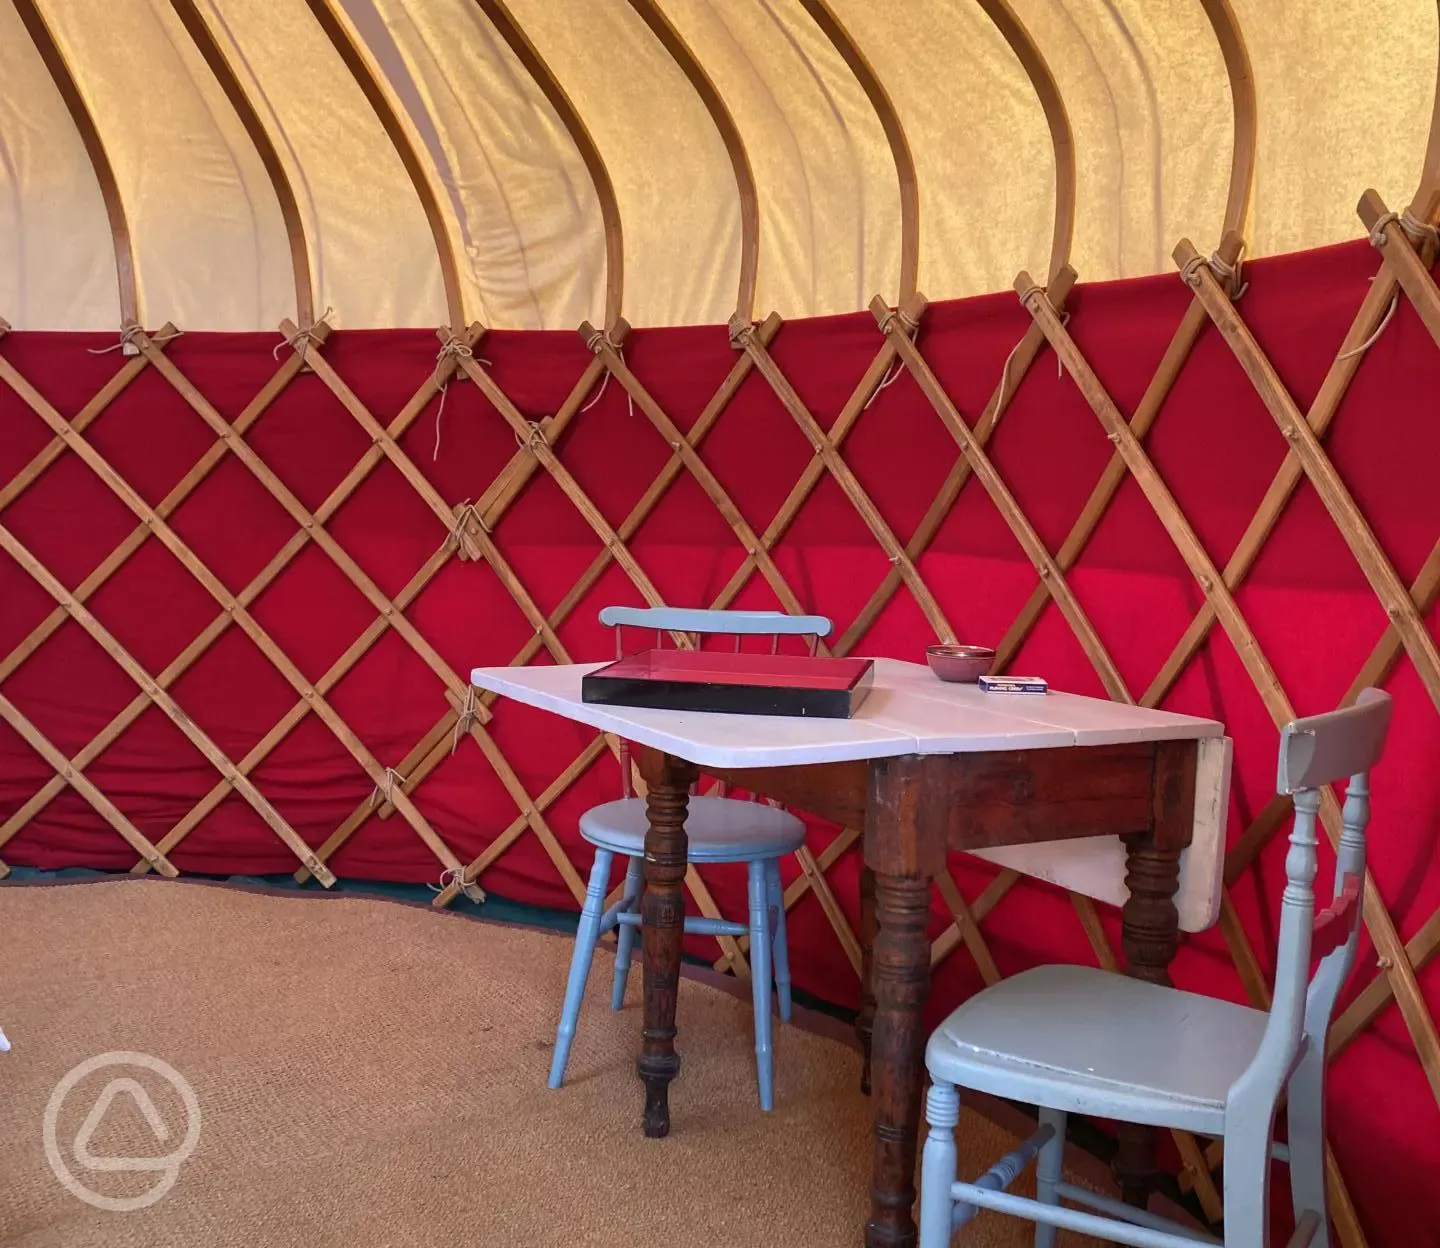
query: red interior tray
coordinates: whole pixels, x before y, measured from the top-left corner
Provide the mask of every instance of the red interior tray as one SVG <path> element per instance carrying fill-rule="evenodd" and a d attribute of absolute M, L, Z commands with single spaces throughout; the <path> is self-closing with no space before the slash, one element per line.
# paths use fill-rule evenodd
<path fill-rule="evenodd" d="M 625 657 L 582 678 L 582 695 L 585 701 L 627 706 L 737 713 L 845 718 L 852 714 L 868 692 L 873 673 L 873 660 L 716 651 L 683 651 L 655 649 Z"/>
<path fill-rule="evenodd" d="M 871 660 L 748 653 L 660 650 L 650 650 L 622 658 L 593 674 L 625 679 L 794 688 L 849 690 L 864 677 L 871 665 Z"/>

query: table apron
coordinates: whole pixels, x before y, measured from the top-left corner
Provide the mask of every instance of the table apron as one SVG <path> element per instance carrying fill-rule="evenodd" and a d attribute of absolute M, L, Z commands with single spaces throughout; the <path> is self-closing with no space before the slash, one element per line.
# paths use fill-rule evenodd
<path fill-rule="evenodd" d="M 1187 741 L 929 755 L 918 759 L 927 801 L 940 803 L 926 814 L 943 828 L 949 852 L 1081 838 L 1155 831 L 1156 798 L 1158 757 L 1195 752 L 1196 742 Z M 876 762 L 859 761 L 745 769 L 703 768 L 705 775 L 850 828 L 863 829 Z M 633 753 L 646 781 L 659 774 L 662 752 L 637 744 Z M 1169 831 L 1167 848 L 1181 848 L 1189 842 L 1185 824 Z"/>

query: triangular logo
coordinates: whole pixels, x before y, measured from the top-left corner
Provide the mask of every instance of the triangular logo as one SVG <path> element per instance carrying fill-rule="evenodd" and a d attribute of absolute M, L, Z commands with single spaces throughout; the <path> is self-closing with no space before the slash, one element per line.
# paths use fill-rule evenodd
<path fill-rule="evenodd" d="M 89 1145 L 94 1134 L 115 1099 L 123 1093 L 131 1097 L 140 1113 L 149 1125 L 158 1142 L 163 1145 L 170 1139 L 171 1133 L 144 1087 L 133 1078 L 116 1078 L 107 1085 L 86 1117 L 75 1138 L 74 1149 L 76 1160 L 82 1166 L 93 1171 L 152 1171 L 167 1169 L 172 1159 L 167 1156 L 148 1158 L 124 1157 L 97 1157 L 90 1152 Z"/>

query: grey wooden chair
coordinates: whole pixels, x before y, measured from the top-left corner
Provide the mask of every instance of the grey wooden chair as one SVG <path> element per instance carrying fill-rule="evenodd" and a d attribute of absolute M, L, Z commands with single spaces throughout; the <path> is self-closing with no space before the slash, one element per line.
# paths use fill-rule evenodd
<path fill-rule="evenodd" d="M 932 1080 L 926 1103 L 929 1131 L 922 1156 L 920 1248 L 947 1248 L 955 1230 L 985 1207 L 1034 1220 L 1036 1248 L 1053 1248 L 1058 1227 L 1141 1248 L 1192 1248 L 1196 1242 L 1222 1242 L 1228 1248 L 1264 1248 L 1268 1241 L 1271 1158 L 1288 1161 L 1298 1226 L 1288 1248 L 1328 1248 L 1324 1161 L 1324 1082 L 1326 1039 L 1338 995 L 1353 966 L 1361 918 L 1369 802 L 1368 772 L 1381 756 L 1391 717 L 1391 699 L 1380 690 L 1366 689 L 1352 707 L 1293 721 L 1282 730 L 1277 791 L 1294 796 L 1295 814 L 1287 858 L 1272 1006 L 1269 1013 L 1091 968 L 1050 965 L 1019 974 L 975 995 L 946 1019 L 928 1041 L 926 1060 Z M 1179 1129 L 1224 1139 L 1224 1241 L 1219 1241 L 1063 1181 L 1060 1168 L 1069 1113 Z M 959 1086 L 1034 1104 L 1039 1108 L 1039 1131 L 974 1182 L 957 1182 L 954 1130 L 959 1114 Z M 1317 915 L 1312 885 L 1317 872 L 1316 825 L 1322 786 L 1348 778 L 1332 902 Z M 1037 1161 L 1037 1200 L 1004 1190 L 1032 1160 Z M 1271 1142 L 1281 1094 L 1287 1097 L 1288 1145 Z M 1099 1213 L 1064 1206 L 1064 1199 Z"/>
<path fill-rule="evenodd" d="M 792 1002 L 780 859 L 803 846 L 806 826 L 795 815 L 767 804 L 725 797 L 722 785 L 715 796 L 691 796 L 685 817 L 689 859 L 693 863 L 746 863 L 749 904 L 748 924 L 688 914 L 683 921 L 686 934 L 748 936 L 751 942 L 751 972 L 758 1088 L 761 1107 L 768 1112 L 774 1103 L 771 1003 L 772 981 L 782 1022 L 791 1020 Z M 611 1008 L 622 1009 L 641 912 L 645 836 L 648 826 L 647 803 L 632 792 L 629 744 L 622 741 L 620 753 L 623 797 L 584 812 L 578 831 L 596 850 L 577 933 L 548 1082 L 550 1089 L 562 1087 L 595 949 L 602 935 L 619 927 Z M 771 636 L 773 653 L 782 636 L 809 637 L 812 653 L 817 639 L 830 635 L 832 622 L 822 616 L 791 616 L 775 612 L 607 606 L 600 612 L 601 623 L 615 628 L 617 659 L 624 653 L 619 630 L 626 626 L 656 630 L 657 649 L 665 632 L 733 636 L 738 651 L 742 636 Z M 627 860 L 623 897 L 614 907 L 603 908 L 616 855 Z"/>

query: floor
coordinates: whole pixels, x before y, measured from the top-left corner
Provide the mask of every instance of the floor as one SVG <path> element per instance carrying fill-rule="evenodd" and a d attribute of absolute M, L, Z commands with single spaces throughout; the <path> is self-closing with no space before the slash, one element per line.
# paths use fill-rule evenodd
<path fill-rule="evenodd" d="M 681 991 L 683 1074 L 674 1087 L 672 1137 L 646 1142 L 638 1130 L 640 1092 L 632 1069 L 638 1031 L 638 967 L 624 1012 L 608 1011 L 609 954 L 599 954 L 564 1090 L 544 1086 L 571 942 L 553 933 L 486 924 L 383 900 L 267 894 L 216 886 L 126 880 L 0 888 L 0 924 L 6 954 L 0 1020 L 14 1048 L 0 1057 L 0 1245 L 30 1248 L 261 1248 L 302 1245 L 371 1248 L 445 1244 L 672 1246 L 854 1246 L 864 1217 L 868 1161 L 867 1102 L 857 1093 L 858 1055 L 843 1043 L 793 1026 L 777 1029 L 777 1110 L 766 1116 L 755 1101 L 749 1004 L 709 984 L 687 979 Z M 79 1062 L 112 1051 L 151 1055 L 170 1065 L 192 1089 L 196 1114 L 162 1075 L 132 1065 L 83 1071 L 62 1096 L 60 1082 Z M 1014 1137 L 973 1112 L 962 1123 L 962 1171 L 976 1173 L 1014 1144 Z M 1027 1225 L 984 1213 L 956 1241 L 967 1248 L 999 1248 L 1031 1242 Z M 86 1200 L 63 1185 L 46 1154 L 47 1120 L 59 1165 Z M 105 1169 L 105 1161 L 150 1158 L 149 1168 Z M 666 1165 L 664 1180 L 649 1177 L 654 1161 Z M 1068 1248 L 1091 1242 L 1061 1234 Z"/>

